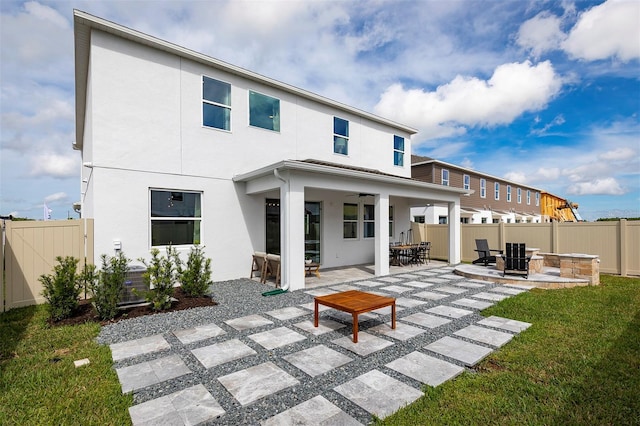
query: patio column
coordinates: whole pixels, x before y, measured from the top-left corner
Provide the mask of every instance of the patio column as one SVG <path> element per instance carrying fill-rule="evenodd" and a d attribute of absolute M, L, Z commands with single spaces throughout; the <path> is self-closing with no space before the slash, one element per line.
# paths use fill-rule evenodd
<path fill-rule="evenodd" d="M 448 212 L 449 222 L 448 226 L 449 232 L 449 264 L 456 265 L 461 262 L 461 241 L 460 206 L 459 200 L 455 200 L 457 201 L 448 203 Z"/>
<path fill-rule="evenodd" d="M 376 195 L 375 200 L 375 275 L 378 276 L 389 275 L 389 193 L 381 193 Z"/>
<path fill-rule="evenodd" d="M 292 176 L 288 174 L 280 188 L 281 228 L 280 232 L 281 240 L 281 285 L 284 287 L 288 286 L 291 291 L 305 288 L 304 269 L 304 186 Z"/>

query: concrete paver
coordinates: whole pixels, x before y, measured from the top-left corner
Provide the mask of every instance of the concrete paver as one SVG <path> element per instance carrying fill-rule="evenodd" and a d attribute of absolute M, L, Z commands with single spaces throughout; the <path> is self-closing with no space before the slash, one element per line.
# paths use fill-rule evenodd
<path fill-rule="evenodd" d="M 314 377 L 332 370 L 352 361 L 352 358 L 342 354 L 323 345 L 319 345 L 282 357 L 287 361 L 310 376 Z"/>
<path fill-rule="evenodd" d="M 194 349 L 191 352 L 205 368 L 209 369 L 209 368 L 249 356 L 257 354 L 257 352 L 236 338 L 231 340 L 225 341 L 210 345 Z"/>
<path fill-rule="evenodd" d="M 267 362 L 262 364 L 238 371 L 218 378 L 218 380 L 233 396 L 242 405 L 246 405 L 284 389 L 299 384 L 299 381 L 271 362 Z"/>
<path fill-rule="evenodd" d="M 170 345 L 161 334 L 147 337 L 110 345 L 113 361 L 119 361 L 133 357 L 160 351 L 170 349 Z"/>
<path fill-rule="evenodd" d="M 491 327 L 498 328 L 518 333 L 526 329 L 532 325 L 529 323 L 496 316 L 491 316 L 478 322 L 479 324 Z"/>
<path fill-rule="evenodd" d="M 385 365 L 390 368 L 398 372 L 428 385 L 435 387 L 455 377 L 463 372 L 465 368 L 417 351 L 414 351 Z"/>
<path fill-rule="evenodd" d="M 513 338 L 512 334 L 473 325 L 468 326 L 455 332 L 454 335 L 458 336 L 497 347 L 500 347 L 509 342 Z"/>
<path fill-rule="evenodd" d="M 261 423 L 264 426 L 279 426 L 302 425 L 324 425 L 329 426 L 333 425 L 348 426 L 361 426 L 362 424 L 354 419 L 322 396 L 319 395 L 313 398 L 272 417 Z"/>
<path fill-rule="evenodd" d="M 213 323 L 205 325 L 187 329 L 176 330 L 172 333 L 184 344 L 188 344 L 206 339 L 220 336 L 226 333 L 224 330 L 217 325 Z"/>
<path fill-rule="evenodd" d="M 457 360 L 462 362 L 468 366 L 472 366 L 476 364 L 481 360 L 492 352 L 492 349 L 457 339 L 447 336 L 446 336 L 424 347 L 426 349 Z"/>
<path fill-rule="evenodd" d="M 191 372 L 179 355 L 173 355 L 161 358 L 129 366 L 115 369 L 122 387 L 122 392 L 125 393 L 152 385 L 187 374 Z"/>

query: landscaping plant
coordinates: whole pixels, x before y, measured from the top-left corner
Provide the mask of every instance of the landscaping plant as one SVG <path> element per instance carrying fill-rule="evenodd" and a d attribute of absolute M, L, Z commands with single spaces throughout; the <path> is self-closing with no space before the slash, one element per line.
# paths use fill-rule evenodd
<path fill-rule="evenodd" d="M 182 269 L 183 263 L 177 255 L 173 258 L 176 265 L 180 279 L 182 289 L 184 293 L 191 297 L 202 297 L 207 295 L 209 287 L 212 283 L 211 278 L 211 259 L 204 256 L 204 247 L 196 246 L 191 248 L 186 264 L 186 269 Z"/>
<path fill-rule="evenodd" d="M 175 248 L 168 246 L 166 249 L 166 256 L 160 256 L 160 252 L 157 248 L 151 249 L 151 260 L 148 262 L 142 258 L 138 259 L 147 267 L 147 271 L 143 275 L 143 280 L 148 290 L 145 294 L 145 299 L 150 302 L 153 310 L 164 310 L 171 307 L 171 297 L 174 291 L 174 285 L 178 280 L 178 269 L 174 261 L 178 255 Z"/>
<path fill-rule="evenodd" d="M 77 272 L 78 259 L 68 256 L 64 258 L 60 256 L 56 257 L 58 264 L 54 266 L 54 273 L 49 275 L 41 275 L 39 279 L 43 286 L 42 294 L 49 304 L 49 311 L 51 319 L 56 321 L 70 317 L 78 307 L 78 299 L 82 289 L 80 278 Z"/>
<path fill-rule="evenodd" d="M 88 267 L 85 273 L 85 279 L 89 286 L 93 294 L 93 304 L 100 318 L 105 320 L 114 318 L 118 312 L 117 305 L 120 299 L 120 295 L 123 289 L 130 260 L 121 251 L 116 256 L 110 257 L 104 254 L 101 257 L 102 263 L 102 267 L 98 274 L 95 273 L 95 268 Z"/>

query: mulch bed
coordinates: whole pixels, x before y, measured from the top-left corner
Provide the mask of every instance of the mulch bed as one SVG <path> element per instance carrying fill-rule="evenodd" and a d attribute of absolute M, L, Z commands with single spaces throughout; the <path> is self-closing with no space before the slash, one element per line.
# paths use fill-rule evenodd
<path fill-rule="evenodd" d="M 210 297 L 190 297 L 183 293 L 181 287 L 175 287 L 173 298 L 178 300 L 172 303 L 171 308 L 161 311 L 155 311 L 149 306 L 144 306 L 134 307 L 121 311 L 113 320 L 102 321 L 98 318 L 97 314 L 90 300 L 81 300 L 75 315 L 69 318 L 58 321 L 49 320 L 50 326 L 74 325 L 89 322 L 95 322 L 104 325 L 111 324 L 126 319 L 155 314 L 189 309 L 199 307 L 214 306 L 218 304 Z"/>

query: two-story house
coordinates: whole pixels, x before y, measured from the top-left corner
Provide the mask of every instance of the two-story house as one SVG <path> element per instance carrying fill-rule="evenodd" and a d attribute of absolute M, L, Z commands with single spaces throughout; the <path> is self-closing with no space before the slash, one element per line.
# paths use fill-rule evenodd
<path fill-rule="evenodd" d="M 426 182 L 473 191 L 470 195 L 461 198 L 460 223 L 537 223 L 549 221 L 549 217 L 542 214 L 541 194 L 546 192 L 539 189 L 473 170 L 427 157 L 412 155 L 412 177 Z M 414 221 L 418 222 L 436 224 L 444 224 L 449 223 L 448 209 L 436 203 L 412 208 L 411 214 Z"/>
<path fill-rule="evenodd" d="M 304 258 L 311 255 L 323 268 L 375 262 L 375 275 L 389 274 L 388 242 L 410 227 L 411 207 L 433 203 L 446 206 L 451 217 L 460 216 L 460 197 L 470 191 L 411 179 L 411 137 L 416 131 L 412 128 L 221 61 L 81 11 L 74 11 L 76 94 L 76 140 L 74 146 L 82 155 L 81 192 L 81 216 L 94 219 L 94 252 L 109 255 L 120 249 L 131 259 L 148 258 L 150 249 L 173 245 L 183 252 L 195 244 L 205 245 L 205 254 L 212 259 L 214 281 L 248 276 L 253 251 L 281 253 L 283 286 L 293 290 L 304 288 Z M 459 221 L 455 219 L 450 226 L 449 263 L 460 263 Z"/>

